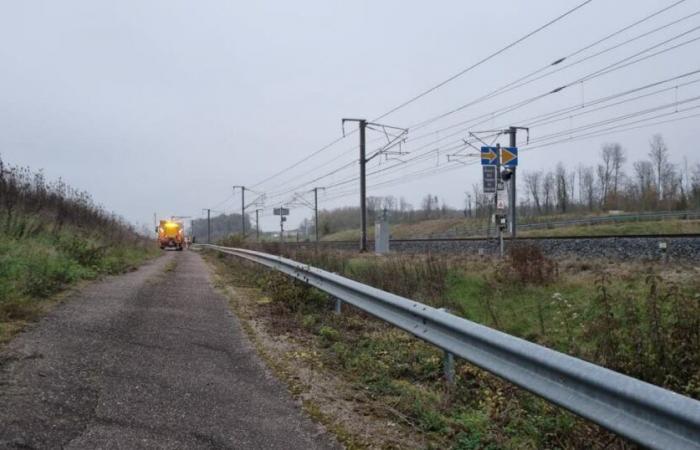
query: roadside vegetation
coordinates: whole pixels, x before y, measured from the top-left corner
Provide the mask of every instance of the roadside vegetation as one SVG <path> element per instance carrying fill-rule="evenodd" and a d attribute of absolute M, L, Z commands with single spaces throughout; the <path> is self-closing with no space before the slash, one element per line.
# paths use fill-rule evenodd
<path fill-rule="evenodd" d="M 105 274 L 115 274 L 130 270 L 157 253 L 154 244 L 135 232 L 133 228 L 117 217 L 106 212 L 92 201 L 89 195 L 67 186 L 63 181 L 47 182 L 41 172 L 33 172 L 26 168 L 8 166 L 0 160 L 0 342 L 6 341 L 29 321 L 36 319 L 50 302 L 53 296 L 68 286 L 81 280 L 93 279 Z"/>
<path fill-rule="evenodd" d="M 626 264 L 578 260 L 552 261 L 531 245 L 514 246 L 507 259 L 501 262 L 488 258 L 425 255 L 359 256 L 354 253 L 303 251 L 286 256 L 437 307 L 444 307 L 463 317 L 693 397 L 700 398 L 700 285 L 695 268 L 630 263 Z M 210 256 L 225 284 L 250 288 L 260 293 L 249 314 L 275 339 L 288 339 L 304 350 L 295 351 L 287 369 L 299 365 L 343 379 L 350 386 L 351 394 L 339 392 L 337 397 L 352 398 L 358 415 L 370 415 L 375 419 L 420 435 L 415 448 L 493 449 L 498 448 L 634 448 L 632 445 L 463 361 L 457 364 L 455 385 L 449 386 L 443 380 L 441 351 L 346 305 L 340 317 L 333 314 L 331 300 L 324 294 L 279 274 L 229 256 Z M 364 447 L 377 438 L 388 448 L 408 445 L 387 435 L 344 439 L 354 447 Z M 332 428 L 338 424 L 331 411 L 321 418 Z M 280 248 L 269 244 L 263 250 L 274 253 Z"/>

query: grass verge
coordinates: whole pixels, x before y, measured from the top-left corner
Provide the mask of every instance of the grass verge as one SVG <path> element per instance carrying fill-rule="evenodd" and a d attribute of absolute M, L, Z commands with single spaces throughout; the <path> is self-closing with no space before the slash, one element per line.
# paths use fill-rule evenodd
<path fill-rule="evenodd" d="M 455 386 L 442 381 L 441 352 L 408 335 L 349 307 L 339 317 L 332 314 L 330 301 L 324 294 L 277 274 L 229 257 L 209 255 L 224 286 L 246 286 L 247 293 L 231 301 L 236 309 L 246 304 L 243 320 L 254 325 L 276 364 L 284 363 L 287 376 L 297 384 L 293 389 L 313 410 L 325 411 L 322 421 L 332 428 L 339 423 L 356 447 L 405 448 L 629 448 L 633 446 L 607 432 L 466 363 L 458 362 Z M 381 258 L 346 254 L 310 253 L 289 256 L 398 294 L 448 308 L 462 316 L 524 338 L 587 359 L 696 398 L 700 397 L 700 362 L 693 347 L 697 345 L 700 314 L 696 268 L 670 268 L 566 260 L 557 264 L 527 250 L 498 265 L 493 260 L 404 256 Z M 319 380 L 335 379 L 340 384 L 320 393 L 313 391 Z M 344 405 L 340 415 L 327 405 Z M 379 426 L 371 427 L 362 419 L 368 417 Z M 407 442 L 391 436 L 400 436 L 412 436 Z"/>
<path fill-rule="evenodd" d="M 14 215 L 10 226 L 6 220 L 0 225 L 0 344 L 8 341 L 25 326 L 39 317 L 62 297 L 57 295 L 67 288 L 81 281 L 95 279 L 103 275 L 122 273 L 134 269 L 146 260 L 157 255 L 157 250 L 152 243 L 136 238 L 119 242 L 107 241 L 97 232 L 69 225 L 59 227 L 48 225 L 35 215 Z"/>

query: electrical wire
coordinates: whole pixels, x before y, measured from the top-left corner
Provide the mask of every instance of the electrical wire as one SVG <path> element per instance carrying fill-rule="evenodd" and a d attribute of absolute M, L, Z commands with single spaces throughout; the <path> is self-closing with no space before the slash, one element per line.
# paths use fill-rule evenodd
<path fill-rule="evenodd" d="M 471 65 L 442 81 L 394 107 L 372 120 L 373 121 L 380 120 L 431 93 L 478 67 L 527 39 L 573 13 L 591 2 L 593 0 L 586 0 L 537 28 L 531 31 L 502 48 Z"/>

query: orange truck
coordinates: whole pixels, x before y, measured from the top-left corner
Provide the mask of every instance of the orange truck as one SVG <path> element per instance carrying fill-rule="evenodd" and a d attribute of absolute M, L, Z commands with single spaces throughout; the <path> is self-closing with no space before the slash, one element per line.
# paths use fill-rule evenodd
<path fill-rule="evenodd" d="M 185 244 L 185 236 L 183 223 L 172 220 L 161 220 L 160 224 L 157 228 L 158 238 L 158 242 L 161 249 L 170 248 L 174 248 L 180 252 Z"/>

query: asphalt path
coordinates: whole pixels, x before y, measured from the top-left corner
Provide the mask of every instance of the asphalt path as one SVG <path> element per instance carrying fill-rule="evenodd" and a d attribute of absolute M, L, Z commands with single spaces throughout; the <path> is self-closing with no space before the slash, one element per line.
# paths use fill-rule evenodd
<path fill-rule="evenodd" d="M 268 372 L 227 307 L 225 299 L 212 288 L 209 269 L 197 252 L 170 252 L 134 272 L 94 283 L 73 294 L 37 324 L 14 339 L 0 354 L 0 448 L 177 448 L 319 449 L 340 447 L 333 439 L 307 417 L 282 384 Z"/>

